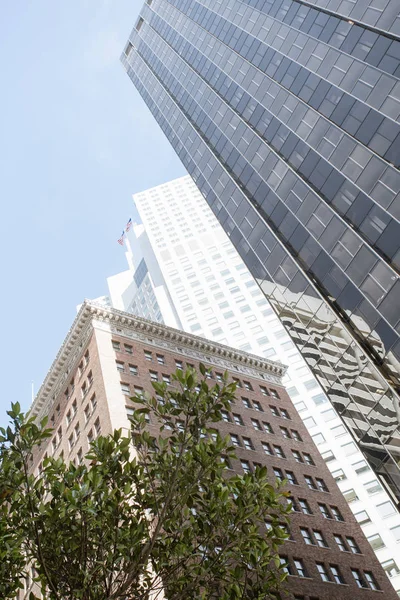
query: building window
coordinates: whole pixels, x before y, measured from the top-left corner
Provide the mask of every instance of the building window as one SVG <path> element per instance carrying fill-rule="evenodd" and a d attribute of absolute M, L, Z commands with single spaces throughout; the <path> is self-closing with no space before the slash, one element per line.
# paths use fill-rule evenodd
<path fill-rule="evenodd" d="M 261 406 L 260 402 L 256 401 L 253 401 L 253 408 L 258 411 L 261 412 L 263 412 L 262 406 Z"/>
<path fill-rule="evenodd" d="M 130 395 L 130 385 L 127 383 L 122 383 L 121 381 L 121 389 L 123 393 L 123 394 Z"/>
<path fill-rule="evenodd" d="M 243 440 L 243 444 L 245 448 L 245 449 L 250 450 L 254 450 L 254 448 L 252 442 L 250 438 L 247 438 L 243 437 L 242 440 Z"/>
<path fill-rule="evenodd" d="M 344 497 L 348 503 L 351 503 L 358 500 L 359 499 L 354 489 L 350 489 L 345 491 L 344 490 L 343 495 Z"/>
<path fill-rule="evenodd" d="M 289 439 L 291 439 L 291 436 L 288 429 L 285 427 L 280 427 L 281 432 L 284 438 Z"/>
<path fill-rule="evenodd" d="M 358 587 L 361 588 L 365 588 L 368 586 L 367 585 L 361 574 L 361 572 L 357 569 L 351 569 L 352 574 Z"/>
<path fill-rule="evenodd" d="M 329 409 L 327 410 L 322 412 L 321 415 L 326 422 L 328 422 L 331 420 L 335 419 L 337 415 L 334 409 Z"/>
<path fill-rule="evenodd" d="M 396 541 L 400 542 L 400 525 L 398 525 L 396 526 L 391 528 L 391 531 L 393 535 L 396 540 Z"/>
<path fill-rule="evenodd" d="M 71 451 L 75 443 L 74 436 L 74 435 L 72 432 L 68 439 L 69 449 Z"/>
<path fill-rule="evenodd" d="M 335 534 L 334 533 L 334 538 L 339 548 L 342 552 L 346 552 L 348 551 L 345 543 L 341 535 Z"/>
<path fill-rule="evenodd" d="M 183 362 L 179 360 L 176 360 L 175 358 L 175 363 L 176 369 L 183 370 Z"/>
<path fill-rule="evenodd" d="M 331 473 L 333 477 L 337 482 L 342 481 L 347 479 L 347 477 L 343 470 L 341 469 L 337 469 Z"/>
<path fill-rule="evenodd" d="M 312 397 L 312 399 L 317 407 L 318 406 L 327 402 L 328 401 L 326 396 L 322 393 Z"/>
<path fill-rule="evenodd" d="M 303 418 L 304 425 L 305 425 L 307 429 L 311 429 L 312 427 L 316 426 L 316 422 L 314 418 L 312 417 L 308 417 L 304 419 Z"/>
<path fill-rule="evenodd" d="M 250 465 L 248 461 L 242 460 L 240 460 L 242 468 L 245 473 L 250 473 L 251 471 Z"/>
<path fill-rule="evenodd" d="M 262 422 L 263 427 L 265 432 L 268 433 L 273 434 L 273 430 L 270 424 L 266 422 Z"/>
<path fill-rule="evenodd" d="M 319 573 L 322 580 L 322 581 L 327 582 L 331 581 L 330 575 L 329 574 L 324 564 L 322 563 L 316 563 L 317 569 Z"/>
<path fill-rule="evenodd" d="M 364 510 L 357 513 L 354 513 L 354 515 L 356 519 L 360 525 L 363 525 L 367 523 L 371 520 L 368 514 L 368 513 Z"/>
<path fill-rule="evenodd" d="M 390 501 L 388 501 L 377 505 L 376 507 L 381 517 L 385 518 L 391 515 L 396 513 L 396 511 L 393 505 Z"/>
<path fill-rule="evenodd" d="M 313 466 L 315 465 L 314 461 L 309 453 L 304 452 L 303 454 L 304 462 L 309 465 Z"/>
<path fill-rule="evenodd" d="M 138 367 L 136 365 L 130 364 L 129 365 L 129 371 L 131 375 L 137 376 L 138 374 Z"/>
<path fill-rule="evenodd" d="M 318 504 L 319 508 L 321 513 L 324 518 L 329 519 L 331 518 L 331 515 L 327 506 L 328 505 L 322 504 Z"/>
<path fill-rule="evenodd" d="M 305 514 L 311 515 L 312 513 L 312 511 L 307 500 L 303 499 L 299 499 L 298 501 L 302 512 Z"/>
<path fill-rule="evenodd" d="M 372 572 L 366 571 L 365 570 L 364 575 L 366 580 L 372 590 L 376 590 L 376 591 L 380 590 L 380 588 Z"/>
<path fill-rule="evenodd" d="M 118 371 L 123 372 L 124 370 L 124 363 L 120 361 L 116 361 L 116 367 Z"/>
<path fill-rule="evenodd" d="M 151 361 L 152 361 L 152 352 L 150 351 L 144 350 L 144 356 L 146 360 Z"/>
<path fill-rule="evenodd" d="M 286 479 L 288 480 L 289 484 L 294 485 L 298 485 L 296 478 L 293 472 L 289 471 L 286 471 Z"/>
<path fill-rule="evenodd" d="M 88 403 L 84 410 L 85 422 L 86 423 L 87 423 L 91 415 L 90 405 Z"/>
<path fill-rule="evenodd" d="M 400 573 L 400 571 L 396 563 L 392 558 L 381 563 L 382 566 L 385 571 L 390 578 L 394 577 Z"/>
<path fill-rule="evenodd" d="M 359 475 L 370 470 L 370 468 L 368 464 L 365 460 L 362 460 L 355 463 L 353 463 L 352 467 L 354 468 L 355 472 Z"/>
<path fill-rule="evenodd" d="M 343 522 L 344 520 L 343 516 L 341 514 L 338 508 L 334 506 L 331 506 L 331 511 L 334 519 L 337 521 Z"/>
<path fill-rule="evenodd" d="M 228 422 L 230 422 L 230 417 L 228 412 L 224 410 L 222 411 L 221 412 L 221 413 L 223 421 Z"/>
<path fill-rule="evenodd" d="M 292 575 L 292 570 L 289 562 L 288 561 L 287 557 L 283 556 L 280 557 L 280 562 L 281 568 L 285 574 Z"/>
<path fill-rule="evenodd" d="M 326 548 L 329 547 L 321 531 L 317 530 L 313 530 L 313 533 L 318 545 L 318 546 Z"/>
<path fill-rule="evenodd" d="M 383 490 L 381 486 L 377 480 L 373 480 L 369 482 L 364 484 L 364 486 L 369 495 L 372 495 L 378 493 Z"/>
<path fill-rule="evenodd" d="M 292 453 L 297 463 L 303 463 L 303 459 L 300 452 L 296 451 L 297 450 L 292 450 Z"/>
<path fill-rule="evenodd" d="M 115 351 L 120 351 L 120 342 L 114 341 L 113 339 L 112 344 L 112 346 Z"/>
<path fill-rule="evenodd" d="M 243 384 L 245 389 L 249 391 L 253 391 L 253 388 L 250 382 L 244 381 Z"/>
<path fill-rule="evenodd" d="M 367 539 L 371 546 L 375 551 L 385 547 L 384 541 L 378 533 L 377 533 L 367 537 Z"/>
<path fill-rule="evenodd" d="M 300 559 L 295 559 L 294 557 L 293 561 L 297 571 L 298 576 L 300 577 L 304 577 L 304 578 L 308 576 L 303 561 Z"/>
<path fill-rule="evenodd" d="M 150 375 L 151 382 L 152 381 L 158 381 L 158 373 L 155 371 L 149 371 Z"/>
<path fill-rule="evenodd" d="M 238 414 L 233 413 L 233 419 L 235 424 L 242 426 L 244 425 L 242 417 Z"/>
<path fill-rule="evenodd" d="M 279 417 L 280 416 L 278 408 L 273 406 L 270 406 L 271 413 L 276 417 Z"/>
<path fill-rule="evenodd" d="M 100 420 L 101 419 L 97 418 L 94 424 L 95 432 L 97 438 L 101 433 L 101 429 Z"/>
<path fill-rule="evenodd" d="M 291 418 L 287 410 L 285 409 L 281 409 L 281 416 L 282 418 L 290 420 Z"/>
<path fill-rule="evenodd" d="M 343 445 L 342 446 L 343 449 L 346 456 L 350 456 L 358 452 L 358 449 L 355 443 L 354 442 L 350 442 Z"/>
<path fill-rule="evenodd" d="M 354 538 L 349 536 L 346 536 L 346 540 L 351 552 L 355 554 L 361 554 L 361 552 Z"/>
<path fill-rule="evenodd" d="M 325 492 L 329 492 L 328 488 L 325 483 L 323 479 L 319 478 L 317 478 L 315 479 L 317 486 L 317 488 L 321 491 Z"/>
<path fill-rule="evenodd" d="M 270 444 L 269 444 L 266 442 L 261 442 L 263 449 L 265 453 L 265 454 L 269 455 L 273 455 L 273 453 Z"/>
<path fill-rule="evenodd" d="M 165 364 L 165 359 L 163 355 L 158 354 L 156 355 L 157 357 L 157 362 L 160 364 Z"/>
<path fill-rule="evenodd" d="M 283 481 L 284 478 L 282 470 L 278 468 L 274 468 L 273 471 L 275 476 L 277 480 L 282 481 Z"/>
<path fill-rule="evenodd" d="M 252 407 L 250 402 L 249 399 L 242 397 L 242 402 L 245 407 L 246 408 L 251 409 Z"/>
<path fill-rule="evenodd" d="M 291 435 L 294 440 L 299 441 L 300 441 L 301 443 L 302 439 L 298 431 L 294 430 L 291 430 Z"/>
<path fill-rule="evenodd" d="M 322 444 L 326 442 L 325 438 L 322 433 L 317 433 L 312 436 L 312 438 L 314 442 L 317 446 Z"/>
<path fill-rule="evenodd" d="M 269 393 L 266 387 L 259 385 L 261 393 L 265 396 L 269 396 Z"/>
<path fill-rule="evenodd" d="M 132 346 L 128 344 L 124 344 L 124 349 L 127 354 L 133 354 L 133 348 Z"/>
<path fill-rule="evenodd" d="M 332 461 L 335 460 L 335 456 L 331 450 L 327 450 L 329 451 L 322 452 L 321 455 L 324 461 L 327 463 Z"/>
<path fill-rule="evenodd" d="M 336 565 L 330 565 L 330 569 L 333 576 L 335 583 L 339 584 L 343 584 L 346 582 L 345 581 L 342 575 L 338 566 Z"/>
<path fill-rule="evenodd" d="M 230 434 L 231 441 L 233 446 L 238 447 L 240 447 L 240 441 L 238 436 L 233 434 Z"/>
<path fill-rule="evenodd" d="M 277 456 L 281 458 L 285 458 L 285 455 L 283 451 L 282 447 L 275 445 L 273 446 L 276 456 Z"/>
<path fill-rule="evenodd" d="M 255 430 L 262 431 L 262 428 L 259 422 L 255 419 L 251 419 L 252 424 Z"/>
<path fill-rule="evenodd" d="M 304 541 L 307 545 L 315 545 L 315 543 L 311 535 L 311 531 L 306 528 L 300 528 L 301 533 Z"/>
<path fill-rule="evenodd" d="M 314 490 L 318 489 L 312 477 L 308 476 L 305 475 L 304 478 L 308 488 Z"/>

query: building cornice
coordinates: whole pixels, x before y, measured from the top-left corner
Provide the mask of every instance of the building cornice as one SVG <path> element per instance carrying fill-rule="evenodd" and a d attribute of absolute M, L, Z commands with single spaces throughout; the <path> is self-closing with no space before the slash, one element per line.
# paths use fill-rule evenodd
<path fill-rule="evenodd" d="M 31 414 L 38 416 L 48 414 L 51 406 L 67 382 L 68 376 L 75 368 L 85 346 L 94 327 L 93 323 L 106 324 L 112 333 L 127 335 L 146 343 L 168 348 L 174 352 L 181 354 L 240 373 L 258 377 L 282 385 L 281 379 L 285 375 L 287 367 L 280 363 L 262 358 L 167 326 L 156 323 L 123 311 L 103 306 L 93 301 L 85 300 L 78 313 L 31 407 Z"/>

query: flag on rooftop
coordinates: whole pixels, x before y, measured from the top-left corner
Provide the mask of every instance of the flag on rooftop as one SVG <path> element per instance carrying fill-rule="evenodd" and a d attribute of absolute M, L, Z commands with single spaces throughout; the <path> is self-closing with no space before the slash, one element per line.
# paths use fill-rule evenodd
<path fill-rule="evenodd" d="M 127 233 L 130 229 L 132 225 L 132 219 L 130 218 L 127 223 L 125 229 L 125 230 Z"/>
<path fill-rule="evenodd" d="M 124 241 L 125 231 L 123 231 L 120 238 L 117 240 L 120 245 L 124 245 Z"/>

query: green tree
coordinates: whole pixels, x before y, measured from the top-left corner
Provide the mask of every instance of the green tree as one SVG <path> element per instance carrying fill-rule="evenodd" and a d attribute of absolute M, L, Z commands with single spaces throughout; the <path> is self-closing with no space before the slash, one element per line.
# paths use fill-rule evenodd
<path fill-rule="evenodd" d="M 9 412 L 12 426 L 0 431 L 0 535 L 0 598 L 12 598 L 25 575 L 25 564 L 35 568 L 44 599 L 59 600 L 207 600 L 272 599 L 286 576 L 279 567 L 278 548 L 287 536 L 281 525 L 288 517 L 290 505 L 280 483 L 268 483 L 266 468 L 258 468 L 251 474 L 237 475 L 228 470 L 227 462 L 236 456 L 228 438 L 222 438 L 213 427 L 222 419 L 221 410 L 229 410 L 235 398 L 235 385 L 225 381 L 210 388 L 206 380 L 206 369 L 201 365 L 202 378 L 199 382 L 193 369 L 175 373 L 172 386 L 154 382 L 155 397 L 133 397 L 137 407 L 131 419 L 132 434 L 126 438 L 118 431 L 93 443 L 82 464 L 65 463 L 62 458 L 46 458 L 39 475 L 32 474 L 32 453 L 52 435 L 45 418 L 41 423 L 23 416 L 17 403 Z M 147 424 L 148 414 L 158 427 L 152 435 Z M 270 529 L 265 528 L 265 519 L 270 521 Z"/>

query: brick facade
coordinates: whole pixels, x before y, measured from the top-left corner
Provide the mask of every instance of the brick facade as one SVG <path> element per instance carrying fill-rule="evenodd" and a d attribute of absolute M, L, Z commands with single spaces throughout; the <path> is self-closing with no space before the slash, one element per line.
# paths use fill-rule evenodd
<path fill-rule="evenodd" d="M 237 472 L 254 468 L 255 463 L 267 465 L 271 484 L 280 473 L 292 482 L 287 485 L 297 510 L 291 515 L 290 537 L 281 548 L 281 555 L 288 561 L 290 572 L 287 581 L 287 591 L 282 597 L 286 599 L 310 600 L 382 598 L 395 600 L 397 596 L 292 403 L 281 382 L 284 369 L 281 365 L 267 361 L 161 326 L 85 302 L 64 345 L 50 371 L 31 410 L 40 417 L 47 413 L 55 432 L 54 436 L 35 458 L 33 468 L 38 468 L 45 454 L 64 455 L 64 459 L 79 461 L 88 449 L 89 441 L 100 433 L 108 434 L 116 427 L 130 428 L 126 409 L 130 406 L 129 396 L 142 390 L 153 394 L 152 379 L 165 380 L 179 367 L 198 366 L 201 361 L 213 371 L 212 385 L 226 369 L 238 383 L 237 398 L 231 410 L 217 426 L 223 435 L 230 434 L 237 448 L 237 460 L 232 461 L 232 469 Z M 360 574 L 365 589 L 358 586 L 352 570 Z M 67 344 L 76 329 L 81 331 L 69 349 Z"/>

